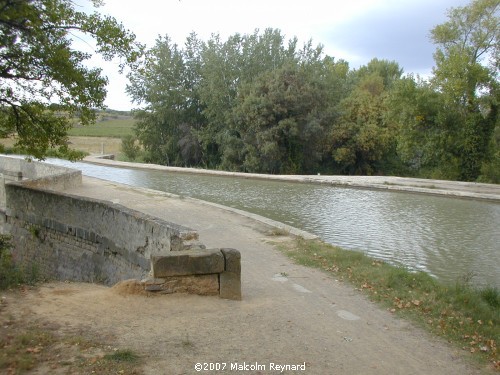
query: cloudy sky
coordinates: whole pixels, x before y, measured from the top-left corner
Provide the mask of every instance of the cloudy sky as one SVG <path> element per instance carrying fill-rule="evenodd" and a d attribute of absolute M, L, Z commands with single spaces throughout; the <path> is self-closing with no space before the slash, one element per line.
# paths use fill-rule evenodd
<path fill-rule="evenodd" d="M 322 44 L 327 55 L 347 60 L 353 69 L 368 63 L 373 57 L 397 61 L 406 73 L 427 74 L 431 72 L 435 47 L 429 39 L 430 29 L 446 20 L 446 9 L 469 4 L 468 0 L 250 0 L 245 1 L 231 0 L 105 0 L 105 4 L 99 11 L 114 17 L 136 34 L 138 40 L 151 47 L 159 35 L 169 35 L 174 42 L 182 46 L 189 33 L 196 32 L 201 39 L 207 40 L 212 33 L 219 33 L 223 39 L 237 32 L 242 34 L 251 33 L 256 29 L 277 28 L 289 39 L 297 36 L 301 44 L 312 38 L 314 45 Z M 105 63 L 94 59 L 94 63 L 102 66 L 110 81 L 106 103 L 110 109 L 128 110 L 134 107 L 125 93 L 126 78 L 117 74 L 117 63 Z"/>

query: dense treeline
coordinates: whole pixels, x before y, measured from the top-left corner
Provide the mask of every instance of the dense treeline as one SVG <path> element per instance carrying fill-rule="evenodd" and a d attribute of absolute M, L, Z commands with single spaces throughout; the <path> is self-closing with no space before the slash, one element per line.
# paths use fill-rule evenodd
<path fill-rule="evenodd" d="M 135 130 L 144 161 L 177 166 L 196 166 L 237 171 L 288 174 L 393 174 L 465 180 L 500 181 L 500 133 L 498 121 L 499 84 L 498 77 L 499 35 L 498 0 L 475 0 L 469 6 L 450 10 L 448 21 L 430 31 L 436 46 L 434 75 L 427 80 L 404 74 L 397 62 L 374 59 L 360 69 L 351 69 L 347 62 L 325 55 L 321 46 L 313 46 L 312 41 L 300 47 L 296 39 L 286 40 L 279 30 L 269 29 L 249 35 L 234 34 L 224 41 L 216 34 L 204 42 L 192 33 L 181 48 L 166 36 L 158 38 L 156 45 L 147 52 L 142 66 L 130 74 L 129 95 L 143 108 L 134 112 L 138 122 Z M 129 139 L 124 144 L 134 157 L 138 154 L 137 146 Z"/>

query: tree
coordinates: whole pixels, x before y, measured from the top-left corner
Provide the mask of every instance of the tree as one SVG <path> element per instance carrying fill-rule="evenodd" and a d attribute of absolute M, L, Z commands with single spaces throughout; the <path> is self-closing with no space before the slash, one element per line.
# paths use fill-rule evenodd
<path fill-rule="evenodd" d="M 311 68 L 307 63 L 302 66 L 290 63 L 280 68 L 263 73 L 252 82 L 243 87 L 238 97 L 238 103 L 233 109 L 232 142 L 224 151 L 224 168 L 244 170 L 250 172 L 295 174 L 296 173 L 313 173 L 317 171 L 324 153 L 324 134 L 331 121 L 329 107 L 331 103 L 328 99 L 331 92 L 336 89 L 325 85 L 328 80 L 320 80 L 326 75 L 323 63 Z"/>
<path fill-rule="evenodd" d="M 389 106 L 390 116 L 399 126 L 398 144 L 397 149 L 400 156 L 414 174 L 426 177 L 477 181 L 482 171 L 486 171 L 483 179 L 495 180 L 494 166 L 498 164 L 498 147 L 494 137 L 495 127 L 498 127 L 498 105 L 500 92 L 498 88 L 499 35 L 498 0 L 475 0 L 467 6 L 451 9 L 448 13 L 448 21 L 432 29 L 431 36 L 436 45 L 434 76 L 428 81 L 407 77 L 397 83 L 391 93 Z"/>
<path fill-rule="evenodd" d="M 126 65 L 133 65 L 141 55 L 143 47 L 135 42 L 135 36 L 128 31 L 112 17 L 78 11 L 74 2 L 70 0 L 0 0 L 0 130 L 3 135 L 17 134 L 17 145 L 25 152 L 38 158 L 43 158 L 51 146 L 66 149 L 66 132 L 76 116 L 82 125 L 87 125 L 96 121 L 95 109 L 104 108 L 107 78 L 103 77 L 99 68 L 88 68 L 85 63 L 92 55 L 73 49 L 73 38 L 90 38 L 95 44 L 95 52 L 100 54 L 106 61 L 118 57 L 121 71 Z M 100 6 L 100 0 L 92 0 L 92 4 L 96 7 Z"/>
<path fill-rule="evenodd" d="M 465 180 L 476 180 L 480 175 L 482 165 L 492 157 L 491 142 L 498 119 L 499 91 L 498 75 L 500 64 L 500 21 L 499 16 L 500 2 L 496 0 L 474 0 L 468 6 L 451 9 L 448 14 L 448 21 L 431 30 L 431 38 L 438 47 L 434 56 L 436 65 L 432 82 L 436 90 L 443 94 L 445 105 L 443 119 L 449 114 L 457 125 L 460 147 L 459 161 L 460 173 L 459 178 Z"/>
<path fill-rule="evenodd" d="M 253 34 L 247 35 L 234 34 L 223 43 L 218 35 L 214 35 L 204 46 L 202 54 L 201 82 L 199 88 L 200 97 L 207 122 L 198 133 L 200 141 L 203 145 L 205 157 L 205 164 L 210 167 L 217 167 L 222 161 L 223 155 L 227 153 L 226 149 L 234 146 L 233 134 L 228 129 L 232 121 L 232 109 L 237 103 L 237 96 L 240 90 L 245 84 L 253 82 L 260 75 L 281 67 L 287 62 L 296 60 L 296 39 L 291 40 L 285 45 L 285 38 L 278 29 L 267 29 L 261 33 L 257 29 Z"/>
<path fill-rule="evenodd" d="M 199 41 L 194 34 L 188 37 L 183 49 L 171 43 L 168 37 L 159 39 L 155 47 L 147 51 L 143 64 L 129 74 L 130 82 L 128 90 L 135 102 L 146 105 L 143 109 L 135 112 L 139 121 L 136 130 L 141 142 L 148 154 L 147 160 L 169 165 L 200 165 L 211 168 L 225 167 L 239 170 L 243 159 L 237 155 L 241 149 L 241 134 L 246 132 L 247 123 L 240 122 L 235 126 L 235 108 L 241 104 L 241 93 L 254 85 L 263 75 L 272 76 L 286 64 L 303 69 L 302 76 L 315 77 L 317 87 L 331 81 L 331 75 L 347 70 L 344 63 L 337 67 L 331 60 L 326 70 L 320 58 L 322 51 L 307 44 L 301 52 L 296 52 L 296 38 L 284 45 L 284 37 L 279 30 L 267 29 L 261 34 L 257 31 L 250 35 L 234 34 L 223 42 L 218 35 L 213 35 L 206 43 Z M 318 103 L 328 103 L 330 97 L 323 96 Z M 296 102 L 300 100 L 299 93 L 294 93 Z M 330 94 L 338 91 L 329 89 Z"/>
<path fill-rule="evenodd" d="M 145 158 L 147 162 L 179 166 L 187 166 L 198 164 L 201 160 L 201 154 L 200 145 L 195 134 L 205 120 L 201 113 L 201 106 L 198 92 L 199 80 L 199 65 L 200 43 L 194 34 L 188 37 L 185 50 L 181 49 L 166 36 L 158 38 L 154 47 L 147 51 L 142 66 L 128 74 L 130 82 L 127 87 L 127 91 L 136 103 L 145 105 L 143 109 L 135 111 L 135 116 L 138 121 L 135 130 L 147 154 Z"/>
<path fill-rule="evenodd" d="M 338 108 L 340 113 L 339 118 L 332 127 L 330 134 L 331 150 L 337 172 L 344 174 L 369 174 L 391 172 L 385 160 L 395 149 L 395 129 L 387 118 L 388 107 L 387 100 L 391 87 L 400 79 L 402 71 L 397 63 L 384 60 L 374 59 L 367 64 L 351 74 L 351 80 L 355 82 L 353 91 L 341 101 Z"/>
<path fill-rule="evenodd" d="M 430 83 L 418 77 L 408 76 L 400 80 L 390 92 L 388 104 L 389 116 L 398 126 L 397 145 L 397 151 L 399 156 L 411 175 L 436 178 L 457 179 L 459 175 L 458 159 L 460 154 L 459 139 L 459 123 L 454 120 L 456 114 L 447 112 L 443 94 L 435 90 Z"/>

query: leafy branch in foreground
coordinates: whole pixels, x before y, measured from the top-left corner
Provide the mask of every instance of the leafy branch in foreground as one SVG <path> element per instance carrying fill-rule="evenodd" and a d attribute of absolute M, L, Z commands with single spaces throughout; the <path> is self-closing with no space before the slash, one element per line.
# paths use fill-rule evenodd
<path fill-rule="evenodd" d="M 142 54 L 142 46 L 135 42 L 135 36 L 127 30 L 112 17 L 76 10 L 76 4 L 70 0 L 0 0 L 0 136 L 17 134 L 17 145 L 29 154 L 42 159 L 50 147 L 66 146 L 66 133 L 76 116 L 82 125 L 93 124 L 96 119 L 95 108 L 104 108 L 106 93 L 107 78 L 101 75 L 101 68 L 88 68 L 84 63 L 93 55 L 74 49 L 76 39 L 94 43 L 96 53 L 101 55 L 106 61 L 116 57 L 120 59 L 119 65 L 121 70 L 136 63 Z M 93 6 L 99 6 L 99 1 L 92 1 Z"/>

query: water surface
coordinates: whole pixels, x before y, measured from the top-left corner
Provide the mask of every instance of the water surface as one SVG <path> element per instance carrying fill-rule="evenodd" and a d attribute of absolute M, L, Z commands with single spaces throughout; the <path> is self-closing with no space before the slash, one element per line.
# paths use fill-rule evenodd
<path fill-rule="evenodd" d="M 205 200 L 252 212 L 316 234 L 325 241 L 343 248 L 362 251 L 373 257 L 416 270 L 425 271 L 445 282 L 453 282 L 465 276 L 474 275 L 473 281 L 479 285 L 491 284 L 500 288 L 500 203 L 428 195 L 284 182 L 147 170 L 115 168 L 84 163 L 72 163 L 51 159 L 49 162 L 81 169 L 85 175 L 140 187 L 144 187 Z"/>

